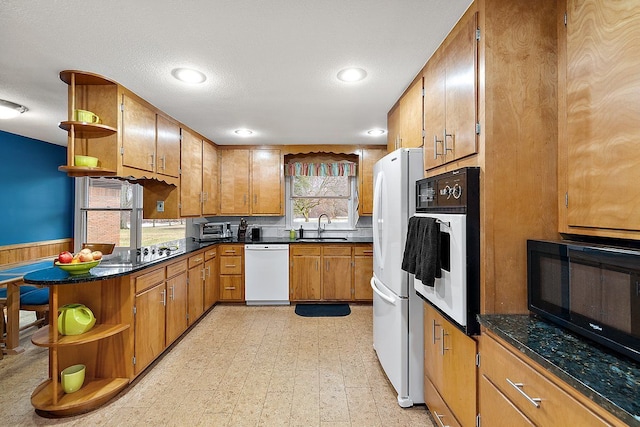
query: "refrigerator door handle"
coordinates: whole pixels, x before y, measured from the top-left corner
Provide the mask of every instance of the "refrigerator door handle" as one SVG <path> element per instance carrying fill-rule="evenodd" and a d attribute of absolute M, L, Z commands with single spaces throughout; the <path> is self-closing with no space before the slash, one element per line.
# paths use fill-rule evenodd
<path fill-rule="evenodd" d="M 390 297 L 381 292 L 377 287 L 375 283 L 375 277 L 372 277 L 370 281 L 371 288 L 372 288 L 374 292 L 384 300 L 389 303 L 395 305 L 396 301 L 396 299 L 392 297 Z"/>

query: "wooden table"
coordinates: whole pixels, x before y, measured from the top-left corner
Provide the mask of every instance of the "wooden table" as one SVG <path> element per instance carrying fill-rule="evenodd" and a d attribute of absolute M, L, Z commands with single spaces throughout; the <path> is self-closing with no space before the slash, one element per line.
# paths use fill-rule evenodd
<path fill-rule="evenodd" d="M 14 265 L 7 269 L 0 270 L 0 286 L 6 285 L 7 289 L 7 323 L 6 321 L 7 334 L 5 350 L 6 354 L 13 355 L 24 352 L 24 348 L 19 345 L 20 319 L 20 287 L 23 283 L 23 276 L 29 272 L 51 267 L 52 260 L 32 262 L 28 264 Z"/>

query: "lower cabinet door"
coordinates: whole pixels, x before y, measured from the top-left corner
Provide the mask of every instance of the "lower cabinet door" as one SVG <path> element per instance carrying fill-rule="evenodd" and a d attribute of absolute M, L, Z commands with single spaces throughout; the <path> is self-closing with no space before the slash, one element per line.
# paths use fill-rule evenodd
<path fill-rule="evenodd" d="M 243 301 L 243 279 L 241 275 L 220 275 L 220 301 Z"/>
<path fill-rule="evenodd" d="M 535 425 L 499 390 L 484 376 L 480 374 L 479 385 L 479 409 L 481 416 L 481 425 L 496 427 L 534 427 Z"/>
<path fill-rule="evenodd" d="M 166 328 L 166 346 L 170 345 L 174 341 L 186 330 L 188 325 L 187 314 L 187 273 L 184 272 L 177 276 L 167 280 L 167 285 Z"/>
<path fill-rule="evenodd" d="M 204 301 L 204 309 L 205 311 L 212 307 L 219 299 L 219 283 L 218 260 L 215 257 L 205 262 L 205 278 Z"/>
<path fill-rule="evenodd" d="M 165 314 L 166 292 L 165 282 L 163 281 L 155 286 L 140 293 L 135 296 L 135 339 L 134 346 L 135 362 L 134 371 L 136 375 L 152 362 L 165 348 Z"/>
<path fill-rule="evenodd" d="M 191 325 L 200 318 L 204 311 L 204 278 L 205 272 L 203 264 L 201 264 L 188 270 L 188 324 Z"/>

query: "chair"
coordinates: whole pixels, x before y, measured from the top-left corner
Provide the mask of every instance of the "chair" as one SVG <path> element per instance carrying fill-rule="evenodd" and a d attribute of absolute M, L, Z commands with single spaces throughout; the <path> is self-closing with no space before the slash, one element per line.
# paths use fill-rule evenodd
<path fill-rule="evenodd" d="M 36 325 L 41 326 L 47 324 L 49 307 L 49 288 L 39 288 L 35 286 L 27 285 L 22 285 L 20 288 L 20 310 L 31 311 L 36 311 L 36 321 L 33 322 L 20 328 L 22 330 Z M 0 343 L 4 344 L 6 341 L 5 337 L 7 320 L 5 316 L 5 310 L 7 303 L 7 288 L 0 288 Z M 2 358 L 2 353 L 0 350 L 0 358 Z"/>

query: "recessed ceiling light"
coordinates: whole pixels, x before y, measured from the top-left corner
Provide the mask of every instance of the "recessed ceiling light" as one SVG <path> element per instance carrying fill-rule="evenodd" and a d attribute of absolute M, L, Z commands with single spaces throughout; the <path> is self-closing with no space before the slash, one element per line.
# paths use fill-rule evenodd
<path fill-rule="evenodd" d="M 380 136 L 385 134 L 387 132 L 383 129 L 372 129 L 368 131 L 367 130 L 367 134 L 371 136 Z"/>
<path fill-rule="evenodd" d="M 28 111 L 28 108 L 22 105 L 6 100 L 0 99 L 0 119 L 9 119 L 14 118 L 27 111 Z"/>
<path fill-rule="evenodd" d="M 238 129 L 233 132 L 236 134 L 243 137 L 247 137 L 253 134 L 253 131 L 252 131 L 248 129 Z"/>
<path fill-rule="evenodd" d="M 340 80 L 346 82 L 354 82 L 359 81 L 364 79 L 367 75 L 366 71 L 360 68 L 347 68 L 338 72 L 337 77 Z"/>
<path fill-rule="evenodd" d="M 176 68 L 171 72 L 174 77 L 179 80 L 186 83 L 196 84 L 204 82 L 206 80 L 206 76 L 201 72 L 193 69 L 185 68 Z"/>

